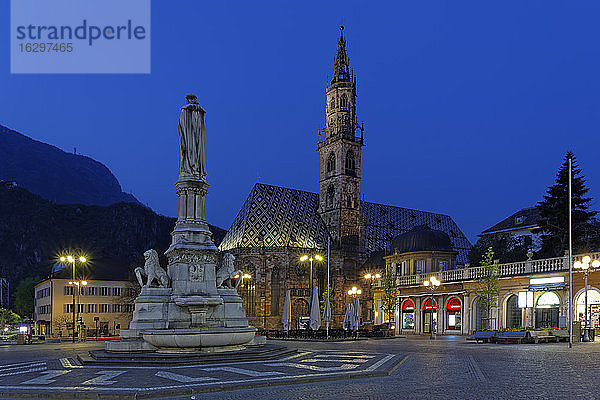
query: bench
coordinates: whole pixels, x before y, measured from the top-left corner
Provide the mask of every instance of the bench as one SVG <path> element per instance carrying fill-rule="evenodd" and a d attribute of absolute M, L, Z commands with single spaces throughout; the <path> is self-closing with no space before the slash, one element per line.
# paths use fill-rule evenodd
<path fill-rule="evenodd" d="M 476 342 L 478 343 L 479 341 L 484 342 L 489 342 L 487 343 L 494 341 L 496 335 L 496 331 L 475 331 L 473 336 Z"/>
<path fill-rule="evenodd" d="M 533 339 L 536 344 L 540 342 L 545 342 L 547 343 L 551 341 L 556 342 L 558 342 L 558 337 L 556 336 L 552 335 L 550 331 L 530 331 L 531 338 Z"/>
<path fill-rule="evenodd" d="M 566 342 L 569 341 L 569 333 L 567 329 L 559 329 L 557 330 L 553 330 L 552 329 L 551 334 L 555 336 L 557 341 L 562 341 Z"/>
<path fill-rule="evenodd" d="M 524 331 L 507 331 L 501 332 L 496 336 L 497 341 L 508 342 L 516 342 L 520 344 L 529 339 L 528 332 Z"/>

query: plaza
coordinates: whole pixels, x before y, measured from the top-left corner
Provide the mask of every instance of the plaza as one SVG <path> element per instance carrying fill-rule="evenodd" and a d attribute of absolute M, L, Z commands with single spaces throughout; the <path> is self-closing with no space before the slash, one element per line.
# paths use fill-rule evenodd
<path fill-rule="evenodd" d="M 382 399 L 399 398 L 416 399 L 550 399 L 597 398 L 595 361 L 600 355 L 600 343 L 575 343 L 571 350 L 566 343 L 536 345 L 532 344 L 512 345 L 478 344 L 459 336 L 448 336 L 432 341 L 420 336 L 409 336 L 392 339 L 333 343 L 283 343 L 298 350 L 286 359 L 244 363 L 169 367 L 165 366 L 82 366 L 76 356 L 101 347 L 101 343 L 51 344 L 0 347 L 0 398 L 102 398 L 125 399 L 135 398 L 196 399 L 315 399 L 319 398 Z"/>

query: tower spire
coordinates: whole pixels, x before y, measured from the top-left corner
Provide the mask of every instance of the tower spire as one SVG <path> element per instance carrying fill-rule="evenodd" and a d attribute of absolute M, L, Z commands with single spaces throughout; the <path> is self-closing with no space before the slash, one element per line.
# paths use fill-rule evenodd
<path fill-rule="evenodd" d="M 334 68 L 334 72 L 331 83 L 332 84 L 340 82 L 351 82 L 351 78 L 349 70 L 348 60 L 346 52 L 346 42 L 343 34 L 344 26 L 340 24 L 340 37 L 338 43 L 338 48 Z"/>

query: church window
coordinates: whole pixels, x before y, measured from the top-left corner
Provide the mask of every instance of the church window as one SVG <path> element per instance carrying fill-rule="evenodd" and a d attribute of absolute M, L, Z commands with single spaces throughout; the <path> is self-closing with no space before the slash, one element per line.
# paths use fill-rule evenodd
<path fill-rule="evenodd" d="M 329 185 L 327 189 L 326 202 L 328 207 L 333 207 L 334 193 L 334 187 L 333 185 Z"/>
<path fill-rule="evenodd" d="M 346 197 L 346 205 L 348 208 L 352 208 L 352 196 L 349 194 L 347 194 Z"/>
<path fill-rule="evenodd" d="M 246 300 L 244 307 L 248 316 L 256 316 L 256 269 L 253 265 L 249 265 L 248 267 L 244 269 L 243 273 L 248 275 L 251 277 L 243 279 L 240 285 L 240 291 L 246 296 L 242 295 L 241 297 Z"/>
<path fill-rule="evenodd" d="M 280 274 L 278 268 L 273 268 L 271 274 L 271 315 L 279 315 L 279 310 L 280 288 Z"/>
<path fill-rule="evenodd" d="M 336 165 L 336 158 L 334 153 L 332 152 L 331 152 L 328 157 L 327 164 L 327 173 L 335 171 Z"/>
<path fill-rule="evenodd" d="M 333 111 L 335 108 L 335 99 L 336 98 L 332 97 L 330 103 L 330 111 Z"/>
<path fill-rule="evenodd" d="M 353 175 L 355 174 L 355 159 L 354 154 L 352 150 L 348 150 L 346 154 L 345 166 L 345 170 L 346 174 Z"/>
<path fill-rule="evenodd" d="M 346 94 L 342 94 L 342 95 L 340 99 L 340 108 L 346 108 L 348 102 Z"/>

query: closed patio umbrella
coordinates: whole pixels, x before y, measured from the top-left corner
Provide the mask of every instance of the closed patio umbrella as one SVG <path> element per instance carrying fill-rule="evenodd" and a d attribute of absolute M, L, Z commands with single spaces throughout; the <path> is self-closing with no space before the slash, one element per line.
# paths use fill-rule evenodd
<path fill-rule="evenodd" d="M 360 302 L 358 298 L 356 298 L 354 307 L 355 325 L 354 329 L 357 330 L 359 329 L 360 325 L 361 311 Z"/>
<path fill-rule="evenodd" d="M 286 332 L 290 330 L 291 324 L 291 299 L 290 290 L 287 290 L 284 305 L 284 309 L 282 315 L 282 317 L 283 327 Z"/>
<path fill-rule="evenodd" d="M 325 304 L 323 312 L 323 320 L 324 320 L 326 324 L 327 338 L 329 337 L 329 325 L 331 321 L 331 316 L 332 316 L 331 312 L 331 308 L 329 299 L 328 295 L 325 300 Z"/>
<path fill-rule="evenodd" d="M 318 288 L 314 286 L 314 289 L 311 301 L 310 322 L 310 327 L 315 331 L 319 329 L 321 325 L 321 318 L 319 305 Z"/>
<path fill-rule="evenodd" d="M 343 324 L 343 328 L 344 330 L 348 330 L 351 329 L 351 324 L 352 316 L 350 311 L 351 305 L 352 304 L 348 304 L 346 308 Z"/>

